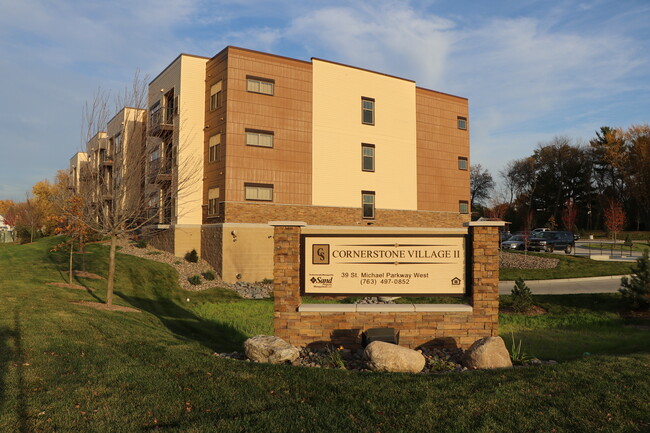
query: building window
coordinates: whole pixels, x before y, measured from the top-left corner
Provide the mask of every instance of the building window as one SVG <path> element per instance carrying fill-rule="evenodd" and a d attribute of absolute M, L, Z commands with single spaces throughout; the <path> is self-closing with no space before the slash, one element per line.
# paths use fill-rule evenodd
<path fill-rule="evenodd" d="M 371 219 L 375 218 L 375 191 L 362 191 L 362 210 L 363 218 Z"/>
<path fill-rule="evenodd" d="M 121 133 L 118 132 L 113 138 L 114 150 L 115 153 L 120 153 L 122 150 L 122 146 Z"/>
<path fill-rule="evenodd" d="M 269 131 L 261 131 L 249 129 L 246 129 L 246 144 L 250 146 L 254 146 L 267 147 L 272 148 L 274 145 L 274 133 Z"/>
<path fill-rule="evenodd" d="M 374 125 L 375 121 L 375 99 L 362 97 L 362 124 Z"/>
<path fill-rule="evenodd" d="M 375 146 L 372 144 L 362 144 L 362 170 L 364 171 L 375 172 Z"/>
<path fill-rule="evenodd" d="M 247 77 L 247 91 L 249 92 L 266 94 L 267 95 L 274 95 L 274 80 L 254 77 Z"/>
<path fill-rule="evenodd" d="M 461 116 L 457 117 L 457 123 L 458 129 L 465 130 L 467 129 L 467 118 L 465 117 L 459 117 Z"/>
<path fill-rule="evenodd" d="M 462 214 L 468 214 L 469 212 L 469 205 L 467 201 L 459 201 L 459 212 Z"/>
<path fill-rule="evenodd" d="M 209 156 L 208 160 L 211 162 L 219 161 L 219 153 L 221 134 L 215 134 L 209 138 Z"/>
<path fill-rule="evenodd" d="M 210 188 L 208 191 L 208 215 L 218 215 L 218 201 L 220 194 L 219 188 Z"/>
<path fill-rule="evenodd" d="M 243 186 L 245 186 L 245 200 L 266 201 L 273 201 L 273 185 L 269 184 L 259 184 L 247 183 Z"/>
<path fill-rule="evenodd" d="M 211 86 L 210 95 L 210 112 L 222 106 L 222 81 L 220 80 L 215 84 Z"/>
<path fill-rule="evenodd" d="M 465 157 L 458 157 L 458 169 L 461 170 L 468 170 L 468 159 Z"/>

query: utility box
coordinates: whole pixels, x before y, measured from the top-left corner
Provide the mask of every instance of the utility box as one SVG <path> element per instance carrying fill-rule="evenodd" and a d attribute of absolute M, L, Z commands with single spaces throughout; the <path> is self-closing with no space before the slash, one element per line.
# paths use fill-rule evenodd
<path fill-rule="evenodd" d="M 399 344 L 399 331 L 396 332 L 394 328 L 371 328 L 362 333 L 362 344 L 364 348 L 369 344 L 374 341 L 380 341 L 390 343 L 397 345 Z"/>

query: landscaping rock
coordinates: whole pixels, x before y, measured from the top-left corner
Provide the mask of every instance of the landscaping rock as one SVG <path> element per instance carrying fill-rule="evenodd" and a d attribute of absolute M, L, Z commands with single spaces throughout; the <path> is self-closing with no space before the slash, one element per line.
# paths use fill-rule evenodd
<path fill-rule="evenodd" d="M 299 350 L 282 339 L 278 337 L 272 336 L 259 335 L 250 338 L 244 342 L 244 350 L 247 357 L 253 361 L 276 364 L 287 362 L 292 362 L 298 358 L 299 354 Z"/>
<path fill-rule="evenodd" d="M 559 262 L 559 259 L 535 256 L 531 255 L 517 254 L 505 252 L 500 252 L 500 268 L 523 269 L 551 269 L 556 268 Z"/>
<path fill-rule="evenodd" d="M 500 337 L 485 337 L 473 343 L 471 347 L 465 352 L 462 360 L 462 364 L 469 369 L 482 369 L 505 368 L 512 368 L 512 364 L 509 353 L 502 338 Z"/>
<path fill-rule="evenodd" d="M 374 371 L 385 372 L 399 372 L 418 373 L 423 370 L 426 361 L 424 356 L 420 352 L 393 344 L 379 341 L 375 341 L 367 345 L 363 355 L 369 369 Z"/>

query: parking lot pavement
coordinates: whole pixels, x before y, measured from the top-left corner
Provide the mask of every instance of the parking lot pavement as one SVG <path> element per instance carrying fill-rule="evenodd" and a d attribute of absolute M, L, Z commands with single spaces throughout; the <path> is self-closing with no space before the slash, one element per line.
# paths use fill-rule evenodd
<path fill-rule="evenodd" d="M 552 280 L 527 280 L 526 284 L 531 290 L 532 294 L 573 294 L 596 293 L 616 293 L 620 287 L 621 276 L 607 276 L 605 277 L 596 277 Z M 499 294 L 510 294 L 514 285 L 514 281 L 499 281 Z"/>

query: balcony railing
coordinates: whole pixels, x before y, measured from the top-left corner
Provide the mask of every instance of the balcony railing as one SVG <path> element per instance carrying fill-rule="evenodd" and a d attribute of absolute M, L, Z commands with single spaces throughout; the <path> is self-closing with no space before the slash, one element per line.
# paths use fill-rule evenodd
<path fill-rule="evenodd" d="M 160 157 L 150 161 L 148 168 L 148 178 L 150 183 L 170 182 L 172 178 L 172 169 L 171 158 Z"/>
<path fill-rule="evenodd" d="M 173 108 L 169 109 L 165 107 L 158 107 L 149 113 L 149 127 L 150 135 L 158 136 L 162 135 L 167 131 L 173 130 Z"/>

